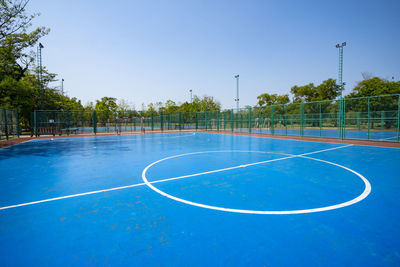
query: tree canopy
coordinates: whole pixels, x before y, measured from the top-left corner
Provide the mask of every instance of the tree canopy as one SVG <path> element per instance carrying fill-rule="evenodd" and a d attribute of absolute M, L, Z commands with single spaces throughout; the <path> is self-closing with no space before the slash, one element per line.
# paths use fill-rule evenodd
<path fill-rule="evenodd" d="M 336 84 L 336 80 L 332 79 L 324 80 L 320 85 L 316 86 L 312 83 L 307 85 L 299 86 L 296 85 L 292 87 L 290 91 L 294 95 L 293 102 L 306 102 L 326 100 L 332 100 L 338 97 L 340 93 L 340 87 Z"/>
<path fill-rule="evenodd" d="M 353 88 L 352 93 L 347 96 L 350 97 L 358 97 L 373 96 L 393 94 L 400 94 L 400 81 L 395 82 L 393 81 L 388 81 L 378 77 L 374 77 L 369 79 L 365 79 L 361 81 Z"/>
<path fill-rule="evenodd" d="M 262 94 L 257 97 L 259 106 L 271 105 L 278 104 L 286 104 L 290 102 L 289 95 L 287 94 L 283 95 L 271 94 L 266 93 Z"/>

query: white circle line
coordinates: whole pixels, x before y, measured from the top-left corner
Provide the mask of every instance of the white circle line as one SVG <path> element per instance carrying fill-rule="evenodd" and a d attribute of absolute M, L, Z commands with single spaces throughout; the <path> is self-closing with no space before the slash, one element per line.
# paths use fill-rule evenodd
<path fill-rule="evenodd" d="M 209 153 L 239 152 L 274 153 L 272 152 L 249 151 L 221 150 L 223 151 L 210 151 L 196 152 L 177 155 L 164 158 L 154 162 L 150 164 L 143 170 L 142 174 L 142 178 L 145 184 L 153 190 L 163 196 L 182 203 L 208 209 L 237 213 L 254 214 L 286 215 L 291 214 L 302 214 L 326 211 L 345 207 L 357 203 L 364 199 L 370 194 L 371 190 L 371 186 L 368 180 L 364 176 L 357 172 L 351 169 L 336 163 L 304 156 L 300 155 L 291 155 L 293 157 L 288 157 L 284 159 L 299 157 L 319 161 L 339 167 L 351 172 L 359 177 L 365 183 L 365 188 L 362 194 L 355 198 L 349 201 L 334 205 L 317 208 L 310 209 L 294 210 L 272 211 L 262 210 L 250 210 L 227 208 L 203 204 L 190 201 L 170 195 L 152 185 L 147 179 L 146 174 L 147 170 L 151 167 L 160 162 L 170 159 L 184 156 L 189 155 Z M 291 154 L 284 154 L 289 155 Z"/>

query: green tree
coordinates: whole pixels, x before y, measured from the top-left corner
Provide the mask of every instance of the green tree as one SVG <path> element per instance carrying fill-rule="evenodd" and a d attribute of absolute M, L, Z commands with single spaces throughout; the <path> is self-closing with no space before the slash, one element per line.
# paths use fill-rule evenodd
<path fill-rule="evenodd" d="M 391 82 L 378 77 L 372 77 L 374 78 L 366 79 L 360 82 L 353 88 L 352 93 L 347 96 L 349 97 L 358 97 L 373 96 L 393 94 L 400 94 L 400 81 L 396 82 Z"/>
<path fill-rule="evenodd" d="M 352 92 L 346 98 L 346 112 L 354 112 L 363 117 L 368 116 L 375 119 L 371 119 L 371 127 L 374 128 L 374 124 L 381 121 L 381 117 L 388 117 L 395 118 L 397 115 L 398 104 L 400 91 L 400 82 L 388 81 L 384 79 L 377 77 L 368 78 L 371 76 L 362 75 L 367 78 L 360 82 L 353 88 Z M 390 129 L 396 125 L 396 121 L 392 119 L 385 119 L 383 125 L 386 129 Z"/>
<path fill-rule="evenodd" d="M 115 116 L 115 112 L 117 111 L 118 107 L 116 102 L 116 98 L 110 97 L 104 97 L 100 100 L 96 100 L 95 110 L 99 112 L 97 112 L 97 116 L 99 121 L 104 125 L 111 120 L 113 120 Z"/>
<path fill-rule="evenodd" d="M 43 27 L 39 27 L 30 31 L 32 24 L 32 20 L 39 14 L 27 14 L 25 9 L 30 0 L 2 0 L 0 3 L 0 79 L 5 76 L 10 76 L 17 80 L 21 79 L 27 71 L 30 66 L 34 61 L 35 55 L 32 49 L 37 43 L 39 39 L 48 33 L 50 29 Z"/>
<path fill-rule="evenodd" d="M 200 101 L 200 110 L 198 111 L 209 111 L 220 110 L 221 108 L 221 104 L 217 101 L 211 96 L 204 96 Z"/>
<path fill-rule="evenodd" d="M 95 109 L 98 111 L 104 111 L 113 112 L 117 111 L 118 107 L 118 106 L 116 102 L 116 98 L 110 97 L 104 97 L 100 99 L 102 100 L 96 100 L 96 102 Z"/>
<path fill-rule="evenodd" d="M 326 100 L 332 100 L 338 97 L 340 93 L 339 87 L 336 83 L 336 80 L 332 79 L 324 80 L 320 85 L 316 86 L 312 83 L 302 86 L 298 86 L 296 85 L 292 87 L 290 91 L 294 95 L 293 102 L 306 102 Z"/>
<path fill-rule="evenodd" d="M 40 38 L 48 33 L 49 29 L 42 27 L 32 28 L 32 20 L 39 14 L 27 14 L 25 10 L 29 0 L 2 0 L 0 3 L 0 105 L 9 108 L 18 109 L 20 113 L 20 120 L 26 127 L 30 120 L 30 112 L 36 107 L 39 100 L 38 81 L 34 70 L 30 71 L 35 57 L 34 48 Z"/>
<path fill-rule="evenodd" d="M 178 112 L 179 110 L 179 106 L 177 106 L 175 102 L 171 100 L 167 100 L 165 103 L 165 112 L 168 113 Z"/>
<path fill-rule="evenodd" d="M 286 104 L 290 102 L 290 100 L 288 94 L 283 95 L 271 94 L 266 93 L 262 94 L 257 97 L 258 101 L 258 105 L 261 106 L 271 105 L 278 104 Z"/>

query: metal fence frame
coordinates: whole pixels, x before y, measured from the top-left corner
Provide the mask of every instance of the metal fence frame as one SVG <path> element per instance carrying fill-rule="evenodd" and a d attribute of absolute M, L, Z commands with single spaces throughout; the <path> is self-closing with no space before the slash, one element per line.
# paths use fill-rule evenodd
<path fill-rule="evenodd" d="M 291 103 L 283 105 L 276 105 L 248 108 L 186 113 L 155 113 L 148 117 L 144 118 L 144 131 L 192 130 L 241 132 L 274 135 L 286 135 L 333 138 L 342 139 L 355 139 L 400 142 L 400 95 L 383 95 L 379 96 L 352 98 L 344 98 L 337 100 Z M 134 111 L 115 112 L 99 111 L 34 111 L 32 115 L 33 135 L 54 135 L 111 132 L 133 132 L 142 130 L 142 118 L 134 116 Z"/>
<path fill-rule="evenodd" d="M 0 108 L 0 140 L 6 139 L 7 140 L 11 138 L 18 137 L 20 136 L 21 131 L 19 127 L 19 120 L 18 111 L 16 110 L 4 108 Z"/>

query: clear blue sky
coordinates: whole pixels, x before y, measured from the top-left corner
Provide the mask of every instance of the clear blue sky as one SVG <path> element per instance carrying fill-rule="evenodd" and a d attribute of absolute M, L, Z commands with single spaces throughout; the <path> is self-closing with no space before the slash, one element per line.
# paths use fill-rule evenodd
<path fill-rule="evenodd" d="M 264 92 L 281 94 L 288 93 L 293 85 L 303 85 L 312 82 L 318 84 L 325 79 L 338 77 L 338 50 L 334 44 L 345 41 L 349 44 L 344 48 L 344 80 L 347 84 L 346 94 L 362 77 L 360 72 L 368 72 L 384 78 L 400 80 L 400 1 L 246 1 L 190 0 L 138 1 L 77 1 L 31 0 L 27 10 L 40 12 L 41 16 L 34 20 L 34 26 L 46 26 L 52 29 L 50 34 L 41 40 L 45 47 L 43 51 L 43 62 L 50 71 L 58 74 L 65 79 L 65 88 L 70 96 L 76 96 L 84 103 L 108 96 L 125 99 L 134 103 L 137 109 L 141 109 L 141 104 L 171 99 L 177 102 L 189 101 L 189 89 L 199 96 L 208 95 L 213 96 L 226 108 L 234 107 L 236 92 L 234 74 L 240 74 L 240 106 L 255 105 L 257 101 L 256 97 Z"/>

